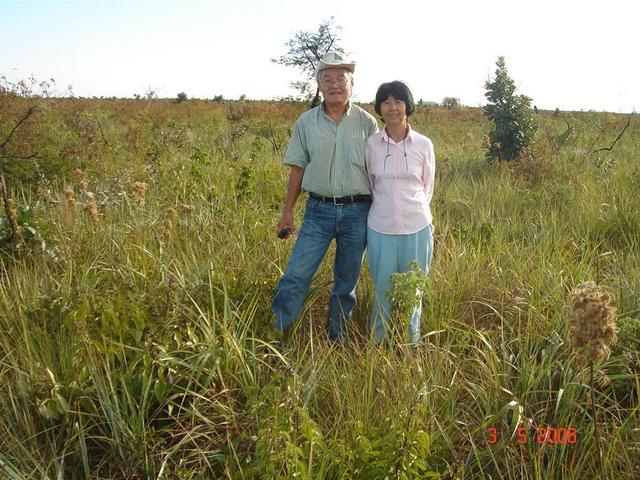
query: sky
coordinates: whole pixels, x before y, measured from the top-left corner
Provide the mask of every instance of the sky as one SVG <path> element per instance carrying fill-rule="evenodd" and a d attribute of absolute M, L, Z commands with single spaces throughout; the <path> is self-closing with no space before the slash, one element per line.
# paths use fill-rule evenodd
<path fill-rule="evenodd" d="M 458 97 L 464 105 L 479 106 L 485 104 L 485 81 L 493 77 L 498 56 L 505 56 L 509 75 L 515 80 L 519 93 L 532 97 L 532 105 L 545 109 L 629 112 L 640 110 L 640 67 L 637 35 L 640 7 L 638 0 L 438 0 L 369 1 L 351 0 L 173 0 L 0 0 L 0 74 L 12 82 L 32 76 L 39 80 L 53 78 L 61 95 L 70 85 L 75 95 L 131 97 L 153 91 L 160 97 L 175 97 L 180 91 L 198 99 L 222 95 L 226 98 L 274 99 L 294 94 L 288 82 L 301 78 L 297 70 L 272 63 L 270 59 L 286 52 L 285 44 L 297 31 L 314 31 L 322 21 L 334 17 L 335 24 L 341 26 L 341 44 L 356 64 L 354 79 L 354 100 L 371 102 L 380 83 L 397 79 L 407 82 L 417 100 L 441 102 L 444 97 Z"/>

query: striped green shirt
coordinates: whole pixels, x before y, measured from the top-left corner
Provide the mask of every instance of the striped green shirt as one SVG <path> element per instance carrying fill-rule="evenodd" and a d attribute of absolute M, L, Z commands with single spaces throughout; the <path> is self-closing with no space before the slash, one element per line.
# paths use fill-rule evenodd
<path fill-rule="evenodd" d="M 302 114 L 297 120 L 284 160 L 285 164 L 299 166 L 305 170 L 302 185 L 302 190 L 325 196 L 343 196 L 370 193 L 370 186 L 365 164 L 365 146 L 367 138 L 378 130 L 375 118 L 357 105 L 350 104 L 339 124 L 335 124 L 325 113 L 321 105 Z"/>

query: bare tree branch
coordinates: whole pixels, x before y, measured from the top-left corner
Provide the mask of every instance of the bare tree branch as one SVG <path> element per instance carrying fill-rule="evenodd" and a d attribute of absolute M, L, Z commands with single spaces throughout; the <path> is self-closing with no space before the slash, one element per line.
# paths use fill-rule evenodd
<path fill-rule="evenodd" d="M 20 127 L 20 125 L 26 121 L 31 115 L 37 111 L 37 107 L 33 106 L 28 109 L 23 117 L 18 121 L 4 141 L 0 146 L 0 152 L 4 151 L 7 144 L 8 144 L 16 130 Z"/>
<path fill-rule="evenodd" d="M 268 136 L 267 138 L 271 144 L 274 151 L 277 155 L 280 155 L 280 149 L 272 127 L 271 121 L 269 121 L 268 124 Z"/>
<path fill-rule="evenodd" d="M 6 155 L 0 155 L 0 159 L 6 159 L 25 160 L 29 160 L 39 158 L 39 152 L 37 152 L 27 156 Z"/>
<path fill-rule="evenodd" d="M 5 214 L 9 220 L 9 222 L 11 233 L 8 239 L 10 240 L 16 237 L 20 240 L 20 230 L 16 220 L 15 211 L 13 207 L 13 202 L 8 195 L 3 166 L 2 162 L 0 162 L 0 196 L 2 197 Z M 33 106 L 28 109 L 20 120 L 16 124 L 9 133 L 2 144 L 0 144 L 0 159 L 9 158 L 22 158 L 5 155 L 7 145 L 8 145 L 17 129 L 37 110 L 35 106 Z"/>
<path fill-rule="evenodd" d="M 104 144 L 110 147 L 109 142 L 108 142 L 104 133 L 102 125 L 99 119 L 96 119 L 96 122 L 99 128 Z"/>
<path fill-rule="evenodd" d="M 615 145 L 620 139 L 623 135 L 630 125 L 631 121 L 631 117 L 635 114 L 633 112 L 628 118 L 628 119 L 627 123 L 618 136 L 611 145 L 610 147 L 605 147 L 594 150 L 594 154 L 595 153 L 602 151 L 611 151 Z"/>

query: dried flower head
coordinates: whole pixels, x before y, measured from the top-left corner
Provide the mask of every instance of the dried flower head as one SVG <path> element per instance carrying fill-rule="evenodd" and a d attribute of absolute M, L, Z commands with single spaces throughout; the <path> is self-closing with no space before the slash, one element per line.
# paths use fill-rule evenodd
<path fill-rule="evenodd" d="M 187 204 L 181 204 L 181 208 L 183 212 L 188 213 L 192 213 L 195 211 L 195 207 L 191 205 Z"/>
<path fill-rule="evenodd" d="M 148 184 L 144 182 L 136 182 L 133 184 L 134 196 L 134 200 L 138 208 L 144 204 L 145 196 L 146 192 L 148 188 Z"/>
<path fill-rule="evenodd" d="M 171 239 L 172 230 L 172 226 L 173 220 L 177 213 L 175 209 L 170 207 L 166 210 L 163 225 L 160 231 L 160 239 L 161 245 L 167 242 Z"/>
<path fill-rule="evenodd" d="M 94 193 L 87 191 L 84 192 L 85 200 L 84 208 L 90 216 L 94 222 L 99 222 L 99 217 L 98 208 L 95 200 Z"/>
<path fill-rule="evenodd" d="M 14 206 L 13 198 L 9 197 L 6 200 L 6 212 L 11 225 L 12 232 L 19 237 L 21 233 L 20 228 L 17 221 L 17 212 Z"/>
<path fill-rule="evenodd" d="M 87 176 L 86 172 L 83 172 L 80 168 L 76 168 L 75 171 L 75 176 L 77 181 L 80 185 L 82 193 L 84 194 L 89 191 L 88 190 L 88 185 Z"/>
<path fill-rule="evenodd" d="M 593 282 L 588 282 L 577 287 L 571 294 L 571 298 L 573 305 L 573 311 L 569 319 L 569 339 L 572 345 L 582 350 L 585 359 L 594 361 L 600 358 L 608 358 L 610 352 L 609 345 L 615 343 L 618 329 L 615 323 L 616 310 L 611 304 L 613 297 L 610 293 L 604 291 Z"/>
<path fill-rule="evenodd" d="M 75 198 L 75 194 L 73 189 L 71 186 L 67 186 L 64 191 L 64 192 L 66 199 L 66 204 L 69 210 L 75 210 L 76 208 L 77 203 Z"/>

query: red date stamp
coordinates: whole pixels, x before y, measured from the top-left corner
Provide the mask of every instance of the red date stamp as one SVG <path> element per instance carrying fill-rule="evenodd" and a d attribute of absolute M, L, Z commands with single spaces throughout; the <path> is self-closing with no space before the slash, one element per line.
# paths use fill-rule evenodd
<path fill-rule="evenodd" d="M 534 430 L 525 428 L 516 428 L 515 442 L 520 445 L 526 445 L 530 440 L 536 444 L 541 445 L 573 445 L 577 443 L 577 432 L 575 428 L 553 427 L 539 427 Z M 498 430 L 494 427 L 487 428 L 487 443 L 491 445 L 496 444 L 499 438 Z"/>

